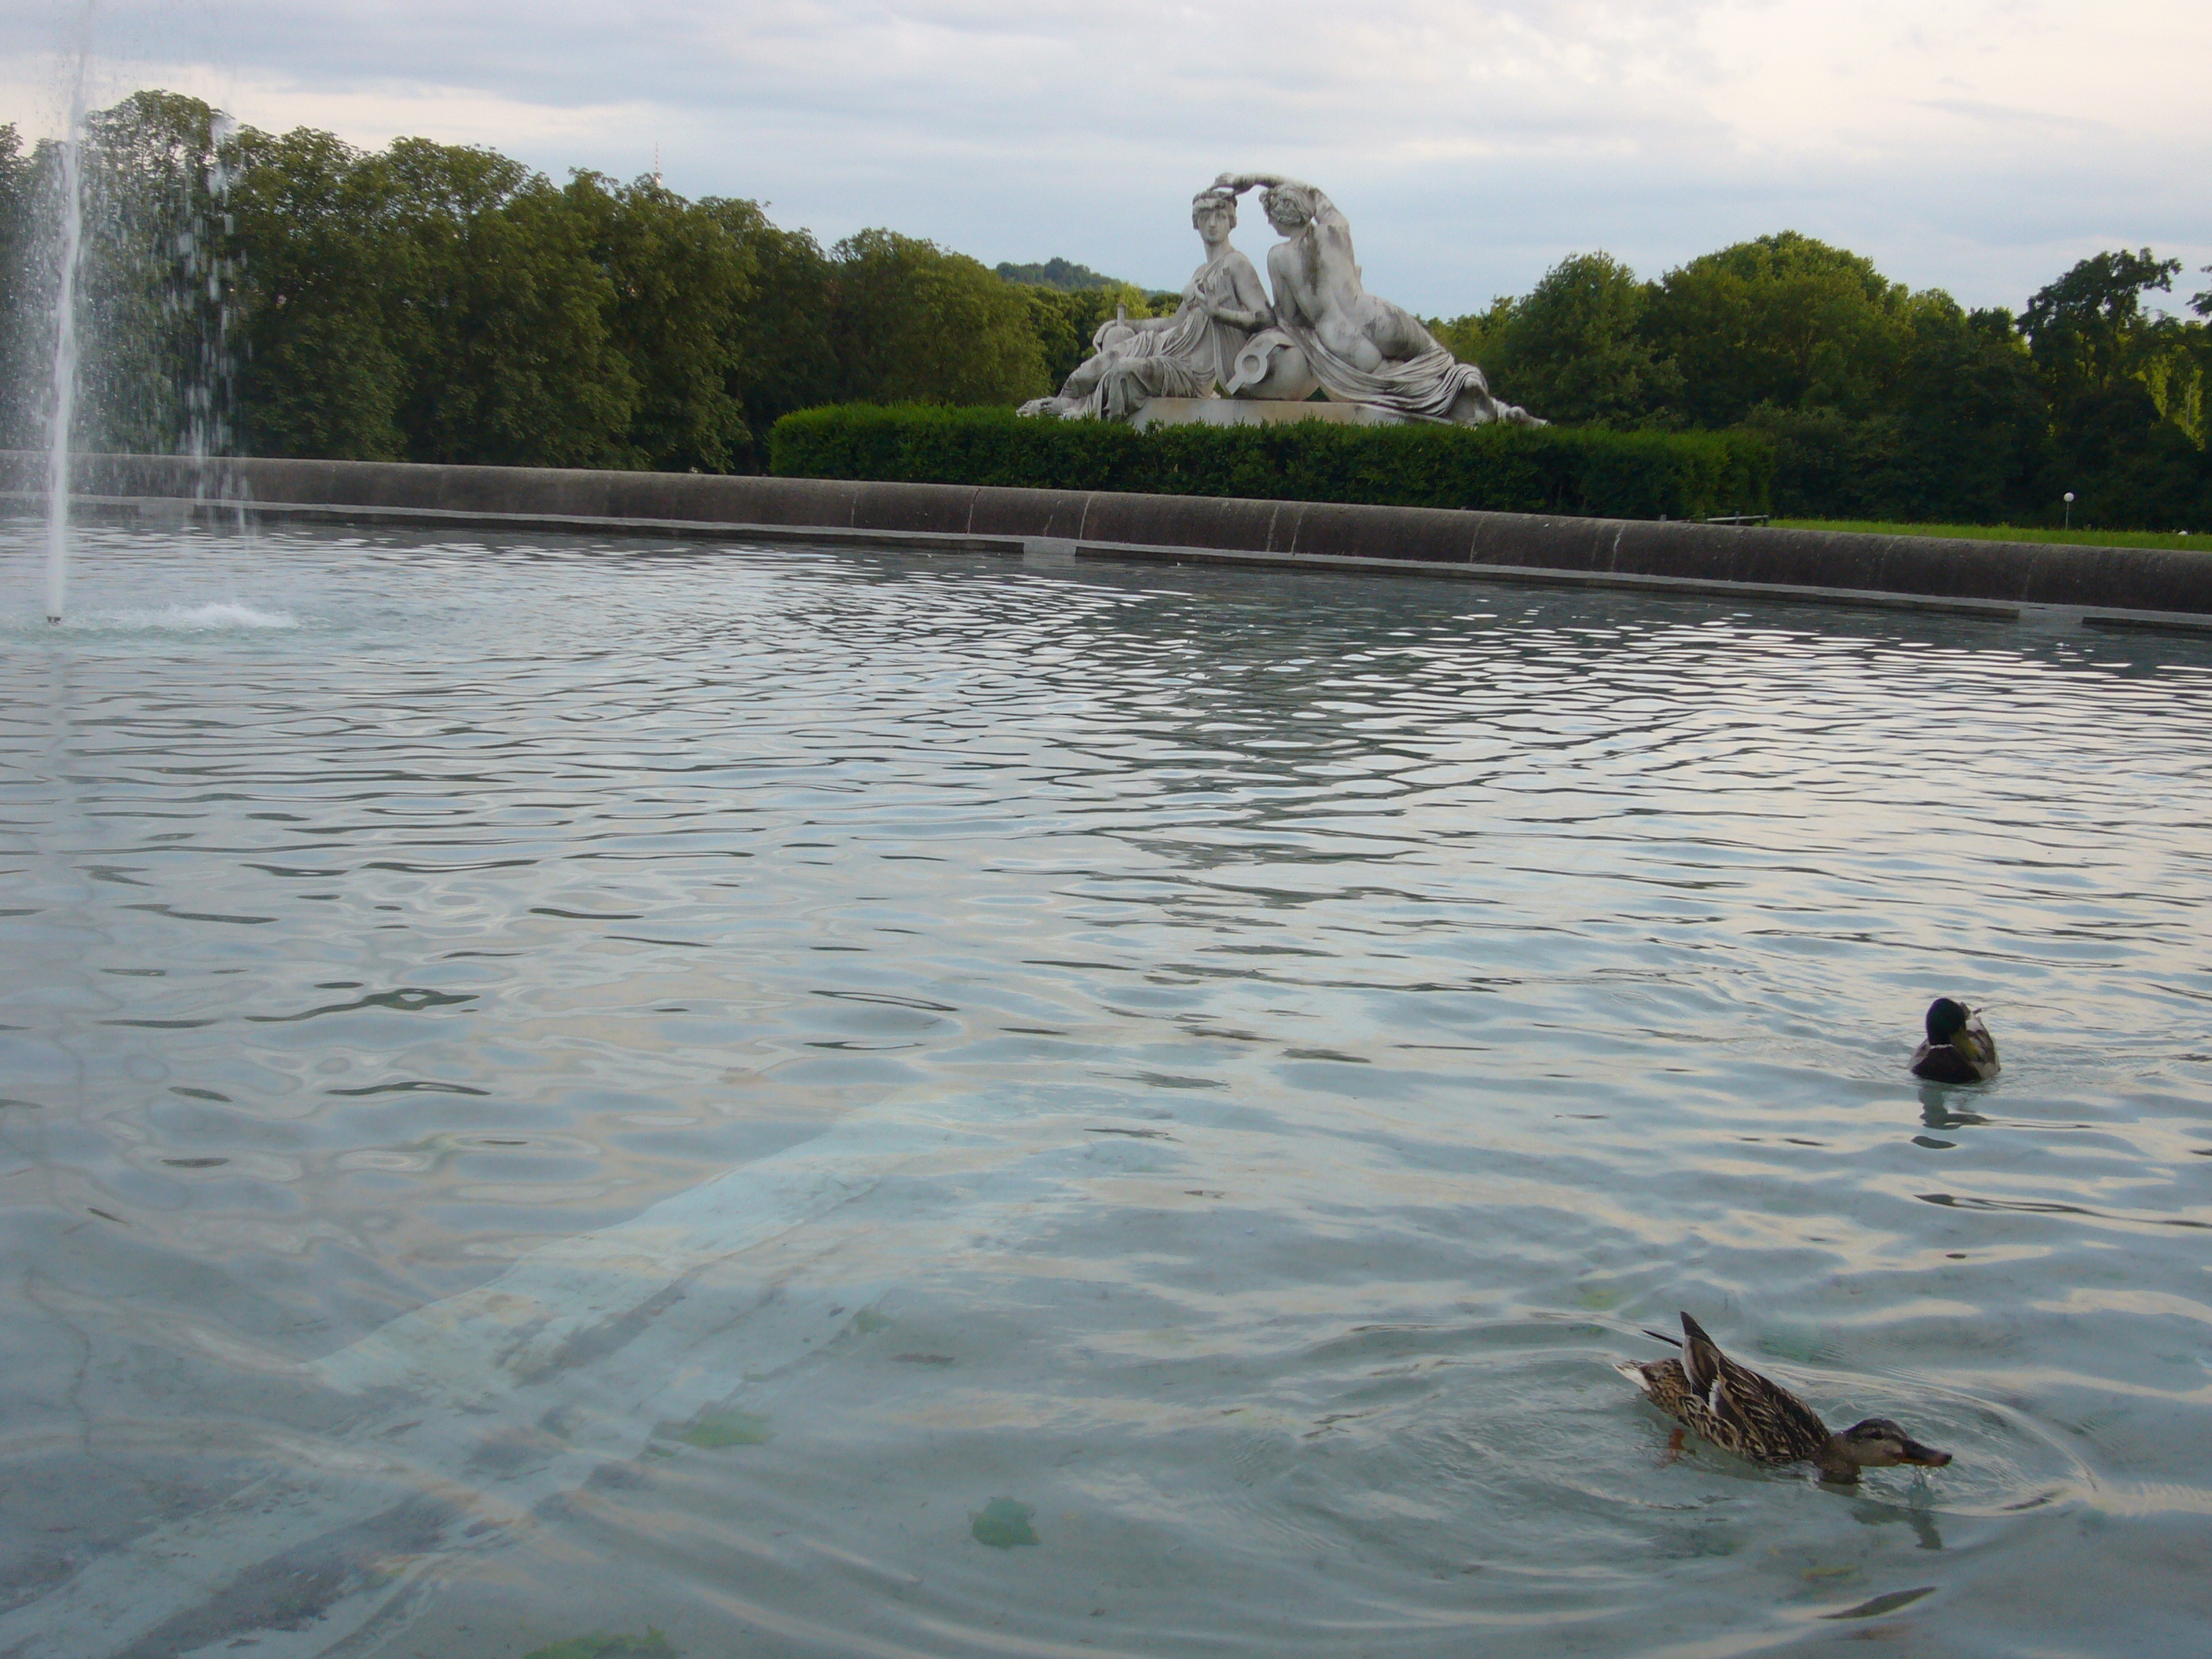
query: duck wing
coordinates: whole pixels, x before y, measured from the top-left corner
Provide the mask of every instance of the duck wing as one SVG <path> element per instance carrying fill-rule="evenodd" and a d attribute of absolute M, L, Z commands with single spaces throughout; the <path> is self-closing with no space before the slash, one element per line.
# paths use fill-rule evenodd
<path fill-rule="evenodd" d="M 1701 1395 L 1707 1395 L 1720 1380 L 1723 1368 L 1730 1363 L 1708 1333 L 1686 1311 L 1680 1316 L 1685 1334 L 1681 1364 L 1689 1385 Z"/>
<path fill-rule="evenodd" d="M 1685 1377 L 1700 1400 L 1713 1437 L 1728 1449 L 1759 1461 L 1785 1462 L 1815 1456 L 1827 1446 L 1830 1433 L 1817 1414 L 1787 1389 L 1729 1358 L 1686 1312 L 1682 1316 L 1686 1337 L 1682 1364 Z"/>
<path fill-rule="evenodd" d="M 1972 1015 L 1954 1042 L 1973 1067 L 1978 1078 L 1985 1079 L 1996 1075 L 2001 1068 L 1994 1038 L 1979 1014 Z"/>

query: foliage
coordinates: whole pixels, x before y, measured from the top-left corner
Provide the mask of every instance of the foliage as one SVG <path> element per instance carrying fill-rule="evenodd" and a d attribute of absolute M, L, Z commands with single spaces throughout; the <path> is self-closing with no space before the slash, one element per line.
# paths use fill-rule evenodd
<path fill-rule="evenodd" d="M 1112 422 L 1021 418 L 1001 408 L 850 405 L 805 411 L 779 421 L 773 434 L 771 467 L 779 475 L 1454 507 L 1638 518 L 1683 518 L 1765 509 L 1770 459 L 1765 441 L 1751 434 L 1616 434 L 1594 428 L 1414 425 L 1374 428 L 1310 422 L 1260 427 L 1163 426 L 1141 431 Z"/>
<path fill-rule="evenodd" d="M 1498 296 L 1487 311 L 1450 319 L 1431 319 L 1425 320 L 1432 335 L 1460 360 L 1486 368 L 1495 360 L 1498 343 L 1504 340 L 1512 326 L 1516 303 L 1510 296 Z"/>
<path fill-rule="evenodd" d="M 1944 295 L 1916 300 L 1891 406 L 1856 416 L 1832 406 L 1787 408 L 1770 402 L 1751 410 L 1746 424 L 1768 436 L 1777 453 L 1774 500 L 1777 513 L 1936 521 L 2002 517 L 2008 506 L 2032 494 L 2043 453 L 2045 412 L 2032 364 L 2008 316 L 2002 313 L 1964 313 Z"/>
<path fill-rule="evenodd" d="M 612 342 L 638 384 L 626 438 L 627 459 L 655 470 L 727 472 L 750 443 L 738 388 L 741 381 L 738 323 L 748 307 L 757 261 L 752 246 L 763 218 L 754 204 L 713 199 L 690 204 L 651 179 L 623 185 L 596 173 L 579 172 L 565 191 L 568 206 L 587 228 L 590 257 L 612 285 L 612 305 L 607 319 Z"/>
<path fill-rule="evenodd" d="M 1433 326 L 1443 341 L 1485 368 L 1498 393 L 1552 418 L 1625 429 L 1744 427 L 1764 434 L 1775 450 L 1774 500 L 1779 511 L 1888 519 L 2059 521 L 2066 490 L 2076 492 L 2076 520 L 2106 525 L 2191 526 L 2212 520 L 2212 477 L 2206 466 L 2206 386 L 2212 378 L 2212 327 L 2150 313 L 2142 296 L 2168 289 L 2179 265 L 2144 252 L 2097 254 L 2037 295 L 2020 320 L 2000 310 L 1966 312 L 1941 291 L 1910 293 L 1855 254 L 1790 231 L 1731 246 L 1644 283 L 1603 253 L 1570 256 L 1524 297 Z M 2191 301 L 2198 315 L 2212 315 L 2210 292 Z"/>
<path fill-rule="evenodd" d="M 400 410 L 409 460 L 562 466 L 620 465 L 629 459 L 623 442 L 637 399 L 637 383 L 611 338 L 612 280 L 592 258 L 586 227 L 545 178 L 493 151 L 403 137 L 378 159 L 393 179 L 390 227 L 397 240 L 401 288 L 389 327 L 407 369 L 409 391 Z"/>
<path fill-rule="evenodd" d="M 1069 293 L 1089 289 L 1126 288 L 1131 286 L 1062 258 L 1054 258 L 1039 264 L 1018 264 L 1003 262 L 994 267 L 994 273 L 1003 280 L 1024 285 L 1045 287 Z"/>
<path fill-rule="evenodd" d="M 388 218 L 393 182 L 388 173 L 328 133 L 300 130 L 279 138 L 252 131 L 238 147 L 242 165 L 231 204 L 240 245 L 251 252 L 241 262 L 237 297 L 240 313 L 240 402 L 251 414 L 245 441 L 264 454 L 395 460 L 406 452 L 398 412 L 407 384 L 407 367 L 386 320 L 399 291 L 401 262 L 395 240 L 379 232 Z"/>
<path fill-rule="evenodd" d="M 750 201 L 683 198 L 650 178 L 627 184 L 580 171 L 563 187 L 495 151 L 410 138 L 365 153 L 325 132 L 235 131 L 198 100 L 148 91 L 90 118 L 84 149 L 88 241 L 82 283 L 78 447 L 550 465 L 738 471 L 758 464 L 754 436 L 789 410 L 845 398 L 1016 402 L 1049 389 L 1031 290 L 1006 283 L 973 260 L 887 231 L 865 231 L 826 255 L 808 234 L 775 228 Z M 0 401 L 0 441 L 22 447 L 44 442 L 61 151 L 50 143 L 27 155 L 13 127 L 0 127 L 0 347 L 12 396 Z M 1066 296 L 1068 368 L 1087 347 L 1103 290 Z"/>
<path fill-rule="evenodd" d="M 2204 386 L 2212 353 L 2205 326 L 2145 312 L 2144 295 L 2169 290 L 2182 265 L 2145 250 L 2106 252 L 2083 260 L 2032 298 L 2020 321 L 2040 376 L 2051 423 L 2051 454 L 2039 482 L 2046 495 L 2074 488 L 2079 520 L 2108 524 L 2202 523 L 2212 517 L 2212 472 L 2205 452 Z"/>
<path fill-rule="evenodd" d="M 780 230 L 763 219 L 751 228 L 750 244 L 756 267 L 751 304 L 737 323 L 736 352 L 740 366 L 740 395 L 750 431 L 763 435 L 784 413 L 833 402 L 838 395 L 838 359 L 832 337 L 830 261 L 810 233 Z"/>
<path fill-rule="evenodd" d="M 840 393 L 844 399 L 884 403 L 1012 404 L 1047 392 L 1042 356 L 1024 294 L 972 259 L 886 230 L 864 230 L 836 246 L 831 289 L 831 327 L 838 354 Z"/>
<path fill-rule="evenodd" d="M 1092 349 L 1091 341 L 1099 325 L 1121 311 L 1133 319 L 1155 315 L 1143 291 L 1127 284 L 1110 283 L 1071 291 L 1036 284 L 1024 288 L 1030 308 L 1030 325 L 1038 337 L 1048 386 L 1057 390 Z"/>
<path fill-rule="evenodd" d="M 228 387 L 207 370 L 223 353 L 222 315 L 209 290 L 226 257 L 200 230 L 217 138 L 215 112 L 195 99 L 145 91 L 90 118 L 81 149 L 85 243 L 77 290 L 81 447 L 216 448 L 223 442 Z M 62 197 L 62 151 L 43 141 L 27 156 L 12 125 L 0 137 L 0 325 L 9 397 L 0 423 L 9 445 L 43 444 L 49 408 Z"/>
<path fill-rule="evenodd" d="M 775 227 L 751 201 L 684 198 L 648 178 L 626 184 L 584 171 L 560 185 L 496 151 L 405 139 L 369 152 L 307 128 L 277 136 L 233 126 L 199 100 L 146 90 L 89 118 L 82 149 L 88 234 L 80 285 L 79 447 L 724 471 L 756 467 L 782 416 L 842 402 L 1011 406 L 1061 385 L 1117 305 L 1142 318 L 1177 304 L 1061 259 L 994 270 L 929 242 L 872 228 L 825 250 L 807 231 Z M 1881 519 L 2057 524 L 2070 490 L 2077 525 L 2212 527 L 2212 289 L 2173 301 L 2181 264 L 2148 248 L 2094 253 L 2033 295 L 2019 317 L 1906 289 L 1851 252 L 1786 230 L 1717 250 L 1647 280 L 1603 252 L 1569 255 L 1525 294 L 1430 326 L 1507 398 L 1556 422 L 1544 440 L 1490 434 L 1480 480 L 1425 438 L 1209 438 L 1050 437 L 1051 459 L 1021 461 L 1053 477 L 1146 477 L 1144 487 L 1285 494 L 1278 459 L 1322 499 L 1518 499 L 1676 514 L 1705 484 L 1656 483 L 1649 461 L 1624 462 L 1635 487 L 1594 482 L 1629 451 L 1555 427 L 1632 434 L 1737 431 L 1772 464 L 1772 500 L 1784 511 Z M 0 128 L 0 445 L 38 447 L 49 414 L 61 151 Z M 959 417 L 928 441 L 974 468 L 1010 465 L 1009 440 Z M 1381 453 L 1412 470 L 1395 478 L 1352 457 Z M 903 438 L 884 465 L 916 464 Z"/>
<path fill-rule="evenodd" d="M 1500 393 L 1559 422 L 1627 428 L 1672 424 L 1668 413 L 1683 395 L 1684 379 L 1672 356 L 1661 356 L 1640 330 L 1652 296 L 1629 268 L 1601 252 L 1571 257 L 1552 270 L 1526 297 L 1512 304 L 1491 329 L 1490 356 L 1483 364 Z"/>
<path fill-rule="evenodd" d="M 2010 315 L 2001 310 L 1962 311 L 1947 295 L 1934 293 L 1916 296 L 1911 316 L 1911 332 L 1893 397 L 1901 441 L 1910 455 L 1911 477 L 1903 500 L 1890 507 L 1893 514 L 1936 520 L 2002 519 L 2009 508 L 2031 501 L 2045 441 L 2046 417 L 2030 357 Z"/>
<path fill-rule="evenodd" d="M 48 295 L 36 269 L 40 224 L 37 170 L 25 153 L 15 124 L 0 125 L 0 385 L 14 395 L 0 396 L 0 447 L 36 447 L 40 440 L 35 416 L 39 398 L 31 394 L 38 380 L 37 363 L 40 347 L 46 344 L 43 330 L 35 320 Z"/>
<path fill-rule="evenodd" d="M 979 1542 L 996 1549 L 1036 1546 L 1041 1542 L 1031 1523 L 1036 1512 L 1034 1506 L 1012 1498 L 992 1498 L 981 1510 L 970 1513 L 971 1535 Z"/>
<path fill-rule="evenodd" d="M 2138 253 L 2106 252 L 2082 260 L 2056 282 L 2034 294 L 2019 322 L 2033 343 L 2033 354 L 2057 400 L 2099 393 L 2128 377 L 2144 332 L 2143 293 L 2171 290 L 2172 277 L 2182 269 L 2179 259 L 2158 259 L 2146 248 Z"/>
<path fill-rule="evenodd" d="M 1656 356 L 1672 361 L 1682 378 L 1678 406 L 1692 424 L 1719 428 L 1741 420 L 1759 405 L 1830 409 L 1859 417 L 1878 410 L 1901 367 L 1909 334 L 1907 292 L 1879 275 L 1869 260 L 1787 230 L 1703 256 L 1668 274 L 1652 287 L 1641 330 Z"/>
<path fill-rule="evenodd" d="M 209 289 L 211 277 L 219 284 L 229 261 L 206 219 L 219 133 L 216 112 L 198 99 L 144 90 L 88 118 L 83 159 L 86 256 L 79 292 L 80 388 L 84 409 L 104 443 L 118 448 L 220 448 L 228 437 L 228 391 L 215 371 L 222 353 L 223 320 Z"/>

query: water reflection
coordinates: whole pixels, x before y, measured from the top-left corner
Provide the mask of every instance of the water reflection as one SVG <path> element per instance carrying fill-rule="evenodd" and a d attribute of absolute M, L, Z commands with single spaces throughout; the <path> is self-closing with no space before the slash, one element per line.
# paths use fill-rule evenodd
<path fill-rule="evenodd" d="M 1852 1507 L 1853 1517 L 1862 1524 L 1875 1528 L 1903 1523 L 1911 1528 L 1921 1550 L 1941 1551 L 1944 1544 L 1933 1510 L 1933 1499 L 1925 1486 L 1913 1491 L 1903 1504 L 1886 1504 L 1856 1501 Z"/>
<path fill-rule="evenodd" d="M 1755 1650 L 1848 1629 L 1959 1652 L 2162 1643 L 2204 1595 L 2181 1563 L 2208 1508 L 2203 1037 L 2204 643 L 2027 634 L 1991 623 L 1390 581 L 776 551 L 109 533 L 90 552 L 71 624 L 0 626 L 9 1233 L 0 1640 L 29 1651 L 469 1654 L 653 1626 L 682 1652 L 1437 1652 Z M 1607 1369 L 1683 1306 L 1837 1421 L 1893 1414 L 1959 1455 L 1933 1477 L 1886 1471 L 1850 1499 L 1707 1455 L 1667 1458 L 1667 1429 Z M 2007 1073 L 1977 1089 L 1917 1087 L 1901 1069 L 1932 987 L 2002 1002 Z M 1926 741 L 1929 708 L 1980 734 L 1971 772 Z"/>

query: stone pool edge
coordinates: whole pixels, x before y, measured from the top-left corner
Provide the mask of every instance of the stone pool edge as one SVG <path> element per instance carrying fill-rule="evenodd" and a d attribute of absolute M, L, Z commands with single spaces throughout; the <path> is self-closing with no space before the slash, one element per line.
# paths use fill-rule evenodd
<path fill-rule="evenodd" d="M 75 498 L 87 509 L 161 519 L 208 512 L 742 539 L 829 542 L 928 551 L 981 552 L 1050 566 L 1099 559 L 1406 574 L 1946 611 L 2050 625 L 2212 630 L 2212 553 L 1406 507 L 940 484 L 346 461 L 82 454 L 74 460 Z M 21 509 L 41 502 L 45 456 L 0 451 L 0 500 Z"/>

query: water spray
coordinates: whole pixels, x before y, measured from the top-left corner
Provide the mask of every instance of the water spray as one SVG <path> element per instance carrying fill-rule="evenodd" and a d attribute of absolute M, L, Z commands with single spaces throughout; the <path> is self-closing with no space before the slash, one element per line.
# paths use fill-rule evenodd
<path fill-rule="evenodd" d="M 70 526 L 71 441 L 77 381 L 76 290 L 82 252 L 83 230 L 82 149 L 87 113 L 86 83 L 90 52 L 93 4 L 88 0 L 83 13 L 83 31 L 66 127 L 60 147 L 61 198 L 61 240 L 56 303 L 56 338 L 53 372 L 54 404 L 49 455 L 46 615 L 50 624 L 61 623 L 65 596 Z"/>

